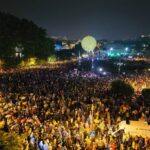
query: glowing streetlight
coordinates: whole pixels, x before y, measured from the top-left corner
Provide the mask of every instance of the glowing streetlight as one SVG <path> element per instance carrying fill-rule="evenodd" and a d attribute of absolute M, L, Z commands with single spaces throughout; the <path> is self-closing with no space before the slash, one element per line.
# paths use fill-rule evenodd
<path fill-rule="evenodd" d="M 103 70 L 103 68 L 99 68 L 99 71 L 102 72 Z"/>
<path fill-rule="evenodd" d="M 103 72 L 103 75 L 106 75 L 106 72 Z"/>
<path fill-rule="evenodd" d="M 127 46 L 125 49 L 126 53 L 129 49 Z"/>
<path fill-rule="evenodd" d="M 110 51 L 113 51 L 114 50 L 112 46 L 110 49 Z"/>

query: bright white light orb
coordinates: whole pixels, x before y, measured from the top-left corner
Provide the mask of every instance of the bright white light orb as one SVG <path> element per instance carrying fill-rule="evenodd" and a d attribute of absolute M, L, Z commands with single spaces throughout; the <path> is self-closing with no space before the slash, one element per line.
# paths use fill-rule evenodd
<path fill-rule="evenodd" d="M 112 48 L 111 46 L 110 51 L 113 51 L 113 47 Z"/>
<path fill-rule="evenodd" d="M 97 44 L 97 42 L 95 38 L 89 35 L 85 37 L 84 37 L 81 42 L 81 44 L 82 48 L 86 51 L 93 51 L 95 48 Z"/>
<path fill-rule="evenodd" d="M 99 68 L 100 73 L 102 70 L 103 72 L 103 68 Z"/>
<path fill-rule="evenodd" d="M 130 49 L 127 47 L 126 46 L 125 51 L 128 51 Z"/>

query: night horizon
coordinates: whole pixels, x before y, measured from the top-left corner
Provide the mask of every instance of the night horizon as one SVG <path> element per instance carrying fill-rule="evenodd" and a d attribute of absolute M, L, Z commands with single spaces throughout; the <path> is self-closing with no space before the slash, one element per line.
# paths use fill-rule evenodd
<path fill-rule="evenodd" d="M 150 150 L 150 0 L 65 0 L 15 0 L 11 1 L 7 0 L 0 0 L 0 136 L 0 150 Z"/>
<path fill-rule="evenodd" d="M 23 2 L 16 0 L 12 2 L 8 2 L 8 0 L 0 0 L 0 11 L 9 13 L 16 16 L 20 18 L 25 18 L 34 22 L 39 26 L 46 29 L 49 36 L 59 36 L 63 37 L 65 36 L 69 39 L 80 39 L 89 34 L 93 36 L 97 39 L 103 39 L 118 40 L 131 39 L 136 37 L 142 34 L 150 34 L 150 18 L 149 20 L 150 12 L 150 8 L 149 10 L 150 2 L 147 0 L 142 1 L 138 0 L 138 1 L 133 0 L 132 2 L 128 0 L 125 1 L 121 0 L 117 0 L 114 2 L 108 0 L 106 1 L 102 0 L 100 1 L 96 0 L 95 2 L 87 1 L 80 2 L 79 0 L 75 1 L 68 1 L 68 0 L 60 2 L 51 0 L 51 1 L 46 0 L 44 3 L 41 1 Z"/>

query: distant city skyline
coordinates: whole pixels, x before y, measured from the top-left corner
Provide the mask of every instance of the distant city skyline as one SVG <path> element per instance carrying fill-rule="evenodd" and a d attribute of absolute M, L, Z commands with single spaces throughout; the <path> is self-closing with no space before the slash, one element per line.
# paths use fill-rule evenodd
<path fill-rule="evenodd" d="M 148 0 L 88 0 L 43 0 L 45 1 L 39 0 L 31 0 L 33 1 L 25 0 L 12 0 L 14 1 L 6 0 L 0 0 L 0 11 L 6 12 L 16 16 L 20 18 L 25 18 L 33 21 L 39 26 L 44 27 L 47 31 L 49 36 L 55 36 L 59 37 L 59 36 L 63 37 L 65 36 L 69 39 L 80 39 L 87 35 L 91 35 L 100 40 L 100 39 L 121 40 L 134 38 L 142 34 L 150 34 L 150 1 Z"/>

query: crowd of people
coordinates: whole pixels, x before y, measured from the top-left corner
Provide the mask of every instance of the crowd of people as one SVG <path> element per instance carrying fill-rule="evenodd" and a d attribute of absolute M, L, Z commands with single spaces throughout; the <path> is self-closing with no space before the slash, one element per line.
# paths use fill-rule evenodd
<path fill-rule="evenodd" d="M 129 83 L 134 87 L 135 91 L 139 92 L 143 90 L 142 89 L 146 88 L 150 88 L 150 75 L 148 74 L 144 74 L 140 75 L 133 75 L 129 77 L 131 78 L 126 78 L 125 81 Z"/>
<path fill-rule="evenodd" d="M 118 124 L 123 120 L 129 119 L 130 120 L 137 120 L 141 119 L 148 120 L 150 116 L 150 108 L 143 105 L 141 97 L 135 93 L 135 94 L 131 99 L 129 103 L 120 99 L 115 99 L 112 94 L 109 93 L 110 85 L 112 81 L 118 78 L 127 81 L 132 81 L 138 85 L 135 86 L 143 85 L 144 80 L 143 77 L 149 80 L 148 75 L 130 76 L 130 75 L 115 77 L 100 77 L 94 73 L 78 71 L 77 69 L 74 70 L 72 65 L 67 66 L 54 69 L 31 69 L 23 71 L 23 70 L 15 72 L 2 74 L 0 76 L 0 92 L 1 90 L 0 99 L 0 128 L 6 132 L 16 133 L 19 135 L 24 135 L 24 139 L 23 149 L 26 150 L 150 150 L 150 137 L 134 136 L 123 131 L 113 134 L 118 128 Z"/>

